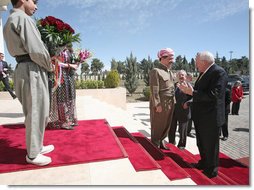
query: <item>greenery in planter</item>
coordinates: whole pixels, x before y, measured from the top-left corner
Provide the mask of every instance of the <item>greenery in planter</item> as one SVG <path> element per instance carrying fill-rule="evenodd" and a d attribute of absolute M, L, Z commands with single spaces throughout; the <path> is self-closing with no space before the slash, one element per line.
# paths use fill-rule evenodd
<path fill-rule="evenodd" d="M 117 70 L 111 70 L 107 75 L 107 76 L 104 82 L 105 88 L 115 88 L 119 86 L 120 82 L 120 76 Z"/>
<path fill-rule="evenodd" d="M 0 84 L 0 91 L 4 91 L 4 85 L 1 81 Z"/>
<path fill-rule="evenodd" d="M 0 91 L 5 91 L 5 86 L 4 85 L 0 80 Z M 11 89 L 13 90 L 14 88 L 14 82 L 11 80 L 9 80 L 9 84 Z"/>
<path fill-rule="evenodd" d="M 76 88 L 77 89 L 100 89 L 104 87 L 104 82 L 100 80 L 78 80 L 75 82 Z"/>
<path fill-rule="evenodd" d="M 151 87 L 147 86 L 143 89 L 143 94 L 145 98 L 145 100 L 149 100 L 150 98 L 151 93 L 150 88 Z"/>

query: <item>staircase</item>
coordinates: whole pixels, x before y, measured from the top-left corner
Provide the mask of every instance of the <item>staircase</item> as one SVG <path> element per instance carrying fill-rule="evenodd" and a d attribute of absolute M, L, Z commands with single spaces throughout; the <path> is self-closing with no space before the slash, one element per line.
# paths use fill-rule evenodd
<path fill-rule="evenodd" d="M 149 140 L 150 130 L 149 121 L 145 122 L 132 115 L 127 111 L 100 101 L 91 97 L 78 97 L 84 99 L 81 101 L 86 103 L 77 107 L 79 113 L 78 118 L 95 119 L 100 119 L 105 118 L 113 129 L 126 151 L 129 157 L 128 158 L 136 172 L 142 172 L 154 170 L 161 170 L 169 180 L 169 184 L 190 185 L 249 185 L 249 168 L 235 161 L 235 163 L 230 170 L 220 169 L 217 177 L 210 179 L 205 176 L 200 170 L 193 168 L 192 163 L 196 163 L 198 159 L 197 153 L 196 144 L 188 141 L 188 145 L 184 151 L 179 149 L 173 145 L 168 144 L 170 151 L 162 151 L 153 145 Z M 231 173 L 238 172 L 238 175 L 246 179 L 244 180 L 239 180 L 235 179 L 235 176 L 228 176 L 227 171 Z M 149 160 L 149 165 L 143 165 L 141 160 Z M 228 160 L 233 161 L 233 160 L 227 157 Z M 96 109 L 91 109 L 92 107 Z M 136 160 L 139 160 L 137 163 Z"/>
<path fill-rule="evenodd" d="M 199 170 L 193 167 L 192 163 L 197 163 L 199 157 L 196 155 L 194 155 L 187 150 L 179 150 L 176 146 L 171 144 L 166 145 L 171 149 L 162 151 L 152 144 L 150 140 L 140 133 L 130 133 L 123 127 L 113 127 L 113 129 L 120 140 L 122 142 L 121 138 L 128 138 L 135 142 L 137 146 L 142 146 L 145 150 L 140 150 L 142 156 L 144 157 L 146 152 L 148 153 L 147 159 L 142 159 L 145 160 L 151 159 L 160 166 L 159 167 L 167 177 L 171 180 L 177 180 L 186 178 L 190 178 L 198 185 L 249 185 L 249 168 L 230 158 L 224 155 L 220 155 L 220 160 L 227 158 L 227 162 L 233 162 L 232 169 L 227 169 L 225 164 L 221 163 L 219 169 L 218 176 L 211 179 L 207 177 Z M 135 165 L 135 161 L 131 161 L 133 156 L 129 153 L 129 158 L 133 165 Z M 123 144 L 123 147 L 128 149 L 129 148 L 127 144 Z M 122 129 L 122 133 L 118 133 L 119 129 Z M 139 154 L 137 151 L 135 155 Z M 123 135 L 124 132 L 127 135 Z"/>

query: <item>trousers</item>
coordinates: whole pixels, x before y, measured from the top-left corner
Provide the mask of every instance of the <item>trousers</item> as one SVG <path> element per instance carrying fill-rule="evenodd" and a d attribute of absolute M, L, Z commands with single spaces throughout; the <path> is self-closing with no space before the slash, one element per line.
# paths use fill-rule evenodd
<path fill-rule="evenodd" d="M 48 72 L 43 68 L 33 62 L 29 61 L 30 62 L 21 62 L 17 64 L 14 73 L 14 86 L 16 94 L 22 106 L 23 112 L 25 117 L 26 137 L 26 143 L 27 153 L 30 158 L 35 158 L 40 152 L 42 148 L 43 144 L 44 135 L 45 129 L 47 125 L 49 114 L 49 101 L 48 78 Z"/>

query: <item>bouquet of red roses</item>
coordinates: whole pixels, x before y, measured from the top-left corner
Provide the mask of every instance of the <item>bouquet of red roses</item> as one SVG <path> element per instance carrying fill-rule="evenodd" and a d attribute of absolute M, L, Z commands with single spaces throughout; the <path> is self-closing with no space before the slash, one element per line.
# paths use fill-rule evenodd
<path fill-rule="evenodd" d="M 41 34 L 42 41 L 45 43 L 51 56 L 58 55 L 64 48 L 67 44 L 70 44 L 74 42 L 80 42 L 80 34 L 75 34 L 75 32 L 71 26 L 60 19 L 56 18 L 52 16 L 47 16 L 46 18 L 38 20 L 37 22 L 37 26 Z"/>

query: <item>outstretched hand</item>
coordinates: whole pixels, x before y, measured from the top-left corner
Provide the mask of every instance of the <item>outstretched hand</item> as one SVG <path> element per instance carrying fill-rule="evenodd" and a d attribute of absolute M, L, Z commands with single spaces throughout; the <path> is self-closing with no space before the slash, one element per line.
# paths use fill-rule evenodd
<path fill-rule="evenodd" d="M 193 88 L 189 83 L 183 82 L 181 83 L 180 83 L 177 85 L 180 90 L 184 93 L 192 96 L 193 94 L 194 89 Z"/>

